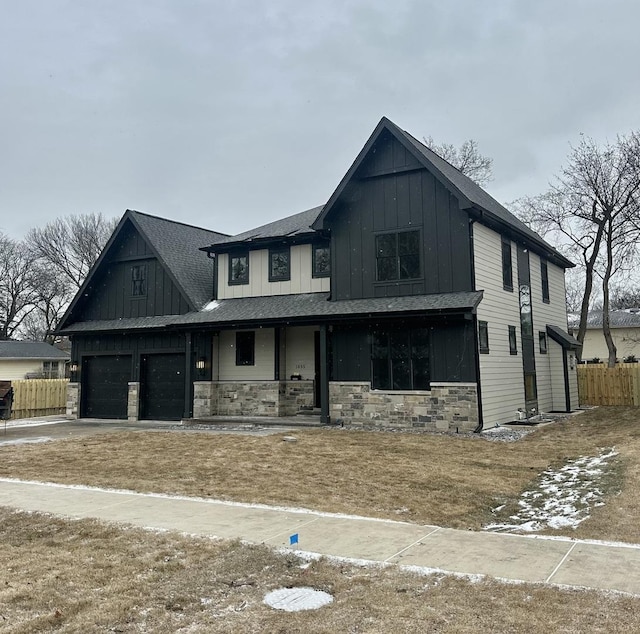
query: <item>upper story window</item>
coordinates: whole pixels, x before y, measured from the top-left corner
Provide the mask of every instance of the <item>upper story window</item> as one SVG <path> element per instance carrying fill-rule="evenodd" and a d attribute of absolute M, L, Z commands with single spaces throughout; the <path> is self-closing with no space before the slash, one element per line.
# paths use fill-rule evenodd
<path fill-rule="evenodd" d="M 131 269 L 131 295 L 134 297 L 144 297 L 147 293 L 147 285 L 146 281 L 147 275 L 147 264 L 141 264 L 139 265 L 133 265 Z"/>
<path fill-rule="evenodd" d="M 513 291 L 512 253 L 511 241 L 503 237 L 502 240 L 502 262 L 503 284 L 503 288 L 509 291 Z"/>
<path fill-rule="evenodd" d="M 290 280 L 290 249 L 287 245 L 286 247 L 270 249 L 269 252 L 269 281 L 272 282 Z"/>
<path fill-rule="evenodd" d="M 388 281 L 420 278 L 420 232 L 416 230 L 393 233 L 387 233 L 376 236 L 376 281 Z"/>
<path fill-rule="evenodd" d="M 229 284 L 234 285 L 249 284 L 249 254 L 248 253 L 236 254 L 229 254 Z"/>
<path fill-rule="evenodd" d="M 330 247 L 327 245 L 312 245 L 312 275 L 314 278 L 330 276 L 331 263 L 330 254 Z"/>
<path fill-rule="evenodd" d="M 543 302 L 548 303 L 550 302 L 549 286 L 548 271 L 548 266 L 546 260 L 541 260 L 541 276 L 542 292 L 542 296 Z"/>

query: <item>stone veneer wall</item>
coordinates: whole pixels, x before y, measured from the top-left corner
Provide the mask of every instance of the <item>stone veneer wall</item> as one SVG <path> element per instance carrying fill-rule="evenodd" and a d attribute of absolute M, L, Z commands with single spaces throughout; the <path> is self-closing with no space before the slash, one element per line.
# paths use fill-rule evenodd
<path fill-rule="evenodd" d="M 217 407 L 217 391 L 215 383 L 208 381 L 196 381 L 194 384 L 193 409 L 193 418 L 207 417 L 216 413 Z"/>
<path fill-rule="evenodd" d="M 279 416 L 279 381 L 266 381 L 262 382 L 217 382 L 217 415 L 240 416 Z"/>
<path fill-rule="evenodd" d="M 215 382 L 201 381 L 194 384 L 193 417 L 200 418 L 214 415 L 239 416 L 292 416 L 301 410 L 314 408 L 314 381 Z"/>
<path fill-rule="evenodd" d="M 369 382 L 329 382 L 329 402 L 331 421 L 352 425 L 386 427 L 422 428 L 435 431 L 473 431 L 478 425 L 478 409 L 477 388 L 475 383 L 432 383 L 430 391 L 394 391 L 372 390 Z"/>
<path fill-rule="evenodd" d="M 314 385 L 314 381 L 296 380 L 292 381 L 283 381 L 280 385 L 280 416 L 291 416 L 296 415 L 299 411 L 313 409 L 315 400 Z"/>
<path fill-rule="evenodd" d="M 80 392 L 81 388 L 79 382 L 70 382 L 67 384 L 66 401 L 66 416 L 73 419 L 77 419 L 79 415 Z"/>
<path fill-rule="evenodd" d="M 128 382 L 127 420 L 131 421 L 137 421 L 139 418 L 139 408 L 140 404 L 139 400 L 140 386 L 140 382 Z"/>

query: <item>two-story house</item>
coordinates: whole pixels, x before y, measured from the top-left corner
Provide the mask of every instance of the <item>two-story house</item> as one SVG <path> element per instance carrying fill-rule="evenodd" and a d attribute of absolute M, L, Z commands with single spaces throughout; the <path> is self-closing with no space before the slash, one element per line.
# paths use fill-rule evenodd
<path fill-rule="evenodd" d="M 326 204 L 232 237 L 128 210 L 60 324 L 60 331 L 73 337 L 72 366 L 76 371 L 69 389 L 69 414 L 83 417 L 169 419 L 212 416 L 288 415 L 318 407 L 322 421 L 449 430 L 477 430 L 539 411 L 569 411 L 578 405 L 574 339 L 566 333 L 564 269 L 573 265 L 466 176 L 388 119 L 383 118 Z"/>

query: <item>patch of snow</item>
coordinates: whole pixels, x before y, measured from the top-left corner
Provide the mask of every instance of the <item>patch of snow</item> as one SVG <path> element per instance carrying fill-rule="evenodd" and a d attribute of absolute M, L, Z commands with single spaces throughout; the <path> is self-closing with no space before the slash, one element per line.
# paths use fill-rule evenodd
<path fill-rule="evenodd" d="M 558 470 L 548 469 L 542 473 L 536 490 L 524 491 L 518 503 L 520 510 L 509 518 L 511 522 L 489 524 L 483 530 L 494 531 L 536 532 L 548 527 L 553 529 L 574 528 L 589 517 L 591 506 L 602 506 L 604 494 L 596 485 L 604 472 L 607 462 L 618 453 L 612 448 L 596 456 L 578 458 L 570 461 Z M 492 512 L 499 512 L 505 505 L 494 508 Z"/>
<path fill-rule="evenodd" d="M 205 311 L 210 311 L 215 309 L 218 308 L 220 304 L 217 300 L 213 300 L 207 304 L 202 310 Z"/>
<path fill-rule="evenodd" d="M 289 612 L 295 612 L 305 610 L 314 610 L 329 604 L 333 602 L 333 596 L 325 592 L 308 587 L 295 587 L 293 588 L 282 588 L 269 592 L 264 598 L 263 602 L 273 608 Z"/>
<path fill-rule="evenodd" d="M 37 438 L 13 439 L 15 440 L 0 441 L 0 446 L 13 445 L 34 444 L 48 442 L 54 439 L 50 437 L 35 437 Z"/>

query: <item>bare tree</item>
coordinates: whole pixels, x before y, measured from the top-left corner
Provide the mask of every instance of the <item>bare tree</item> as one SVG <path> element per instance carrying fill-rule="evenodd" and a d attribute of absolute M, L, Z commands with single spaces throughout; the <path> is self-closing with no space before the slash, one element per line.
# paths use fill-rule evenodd
<path fill-rule="evenodd" d="M 466 141 L 458 148 L 452 144 L 439 144 L 434 141 L 433 136 L 423 138 L 424 143 L 432 150 L 451 164 L 464 174 L 476 182 L 478 185 L 483 186 L 492 180 L 492 169 L 493 159 L 482 155 L 479 150 L 477 142 L 471 139 Z"/>
<path fill-rule="evenodd" d="M 585 290 L 582 298 L 577 339 L 582 343 L 585 335 L 587 318 L 595 277 L 600 276 L 602 283 L 603 333 L 609 350 L 609 365 L 614 366 L 617 351 L 610 332 L 609 315 L 609 296 L 612 279 L 617 272 L 625 270 L 634 260 L 637 252 L 636 241 L 640 228 L 638 199 L 640 192 L 640 137 L 634 133 L 626 137 L 618 137 L 615 143 L 600 146 L 591 138 L 583 137 L 579 144 L 571 149 L 567 163 L 548 192 L 538 197 L 516 201 L 514 208 L 517 214 L 568 254 L 579 259 L 584 269 Z"/>
<path fill-rule="evenodd" d="M 0 234 L 0 340 L 11 339 L 17 332 L 23 321 L 35 308 L 35 302 L 36 294 L 34 290 L 35 281 L 33 263 L 27 252 L 24 244 Z"/>
<path fill-rule="evenodd" d="M 71 284 L 74 291 L 79 289 L 114 229 L 117 223 L 117 219 L 107 219 L 101 214 L 92 213 L 59 218 L 41 228 L 32 229 L 27 236 L 34 258 L 57 273 L 60 280 Z"/>

